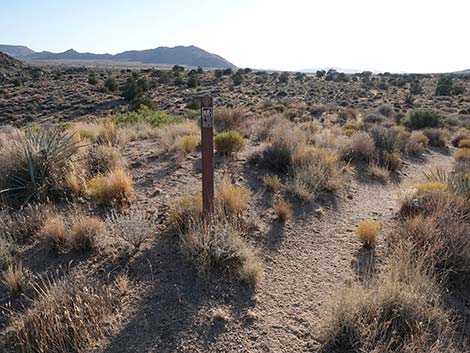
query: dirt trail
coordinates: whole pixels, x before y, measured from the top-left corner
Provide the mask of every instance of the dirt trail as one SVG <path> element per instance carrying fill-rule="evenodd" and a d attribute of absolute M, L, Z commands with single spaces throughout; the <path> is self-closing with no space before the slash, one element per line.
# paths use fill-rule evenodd
<path fill-rule="evenodd" d="M 347 192 L 338 202 L 338 207 L 329 207 L 321 216 L 310 214 L 298 219 L 294 219 L 285 229 L 278 246 L 265 258 L 266 278 L 258 290 L 256 310 L 258 317 L 256 324 L 249 331 L 249 337 L 240 348 L 252 352 L 292 352 L 317 351 L 319 345 L 316 339 L 318 332 L 320 314 L 331 295 L 339 288 L 344 286 L 347 280 L 361 276 L 360 265 L 366 258 L 371 260 L 370 253 L 365 253 L 355 238 L 354 230 L 357 223 L 365 219 L 377 219 L 384 223 L 383 234 L 391 230 L 394 215 L 397 208 L 397 199 L 400 183 L 376 184 L 362 183 L 355 178 Z M 418 164 L 407 164 L 403 170 L 403 181 L 411 180 L 420 176 L 434 165 L 450 167 L 452 161 L 451 156 L 432 151 L 425 162 Z M 226 334 L 229 336 L 238 335 L 234 332 Z"/>

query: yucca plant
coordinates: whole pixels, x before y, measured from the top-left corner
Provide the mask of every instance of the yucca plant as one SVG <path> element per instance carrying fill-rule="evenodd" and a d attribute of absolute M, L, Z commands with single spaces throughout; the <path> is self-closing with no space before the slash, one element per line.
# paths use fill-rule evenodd
<path fill-rule="evenodd" d="M 57 191 L 60 183 L 70 169 L 80 147 L 81 147 L 80 140 L 75 139 L 75 134 L 61 131 L 54 129 L 47 128 L 34 131 L 29 129 L 24 137 L 19 137 L 17 141 L 9 152 L 10 153 L 8 163 L 4 167 L 3 175 L 0 176 L 0 195 L 11 204 L 18 205 L 23 205 L 29 202 L 33 199 L 48 196 L 54 191 Z"/>
<path fill-rule="evenodd" d="M 449 173 L 442 168 L 439 167 L 427 173 L 425 172 L 424 174 L 427 179 L 432 182 L 436 182 L 443 183 L 447 184 L 449 190 L 465 198 L 470 199 L 470 174 L 461 172 L 453 173 Z"/>

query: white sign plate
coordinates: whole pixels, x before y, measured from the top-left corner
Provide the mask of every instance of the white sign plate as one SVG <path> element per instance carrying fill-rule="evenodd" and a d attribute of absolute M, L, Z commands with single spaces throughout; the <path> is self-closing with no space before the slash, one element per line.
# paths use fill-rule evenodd
<path fill-rule="evenodd" d="M 213 108 L 211 107 L 203 107 L 202 110 L 202 127 L 205 128 L 209 128 L 213 127 Z"/>

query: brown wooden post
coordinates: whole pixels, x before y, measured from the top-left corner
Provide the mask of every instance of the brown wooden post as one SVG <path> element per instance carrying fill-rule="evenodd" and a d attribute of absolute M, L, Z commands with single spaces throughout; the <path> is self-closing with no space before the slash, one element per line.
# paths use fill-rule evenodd
<path fill-rule="evenodd" d="M 213 98 L 210 96 L 201 97 L 201 133 L 202 155 L 202 186 L 203 208 L 203 213 L 204 219 L 208 219 L 214 208 L 214 155 L 213 132 Z"/>

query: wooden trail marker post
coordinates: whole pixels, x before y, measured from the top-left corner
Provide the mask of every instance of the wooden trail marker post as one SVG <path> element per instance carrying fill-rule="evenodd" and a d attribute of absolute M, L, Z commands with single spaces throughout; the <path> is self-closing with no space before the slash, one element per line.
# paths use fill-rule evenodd
<path fill-rule="evenodd" d="M 214 154 L 213 131 L 213 98 L 210 96 L 203 96 L 201 99 L 201 133 L 202 155 L 202 187 L 203 209 L 203 216 L 207 221 L 214 209 Z"/>

